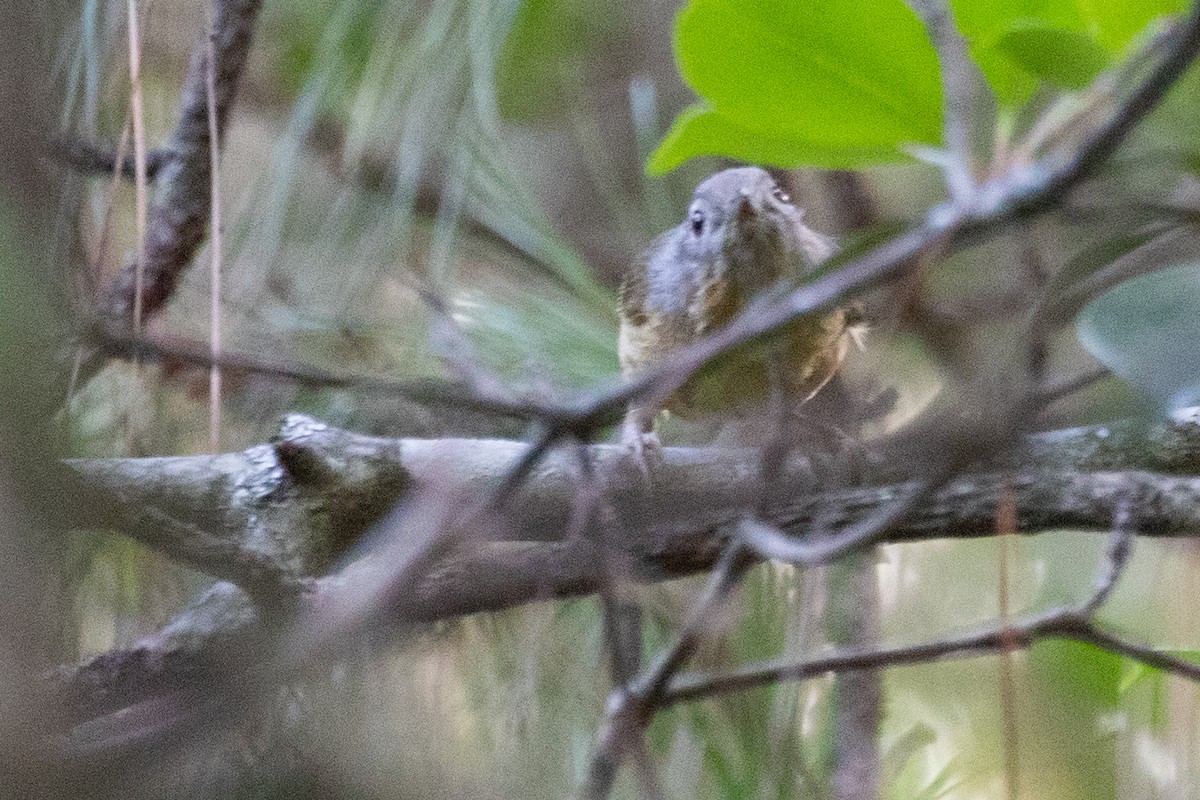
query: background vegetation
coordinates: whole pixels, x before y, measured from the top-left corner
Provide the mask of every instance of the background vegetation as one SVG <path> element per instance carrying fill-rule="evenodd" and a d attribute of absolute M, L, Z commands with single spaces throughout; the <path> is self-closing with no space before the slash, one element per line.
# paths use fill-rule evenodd
<path fill-rule="evenodd" d="M 222 153 L 224 349 L 252 360 L 367 378 L 458 377 L 466 364 L 540 396 L 556 398 L 617 381 L 615 285 L 642 246 L 681 217 L 695 182 L 734 159 L 774 166 L 815 229 L 842 236 L 848 251 L 917 222 L 946 198 L 946 99 L 937 53 L 918 15 L 897 0 L 597 4 L 576 0 L 267 0 Z M 1135 415 L 1148 420 L 1199 401 L 1200 73 L 1194 66 L 1098 175 L 1058 210 L 951 253 L 866 298 L 874 325 L 869 348 L 846 365 L 847 390 L 865 397 L 894 387 L 898 400 L 876 435 L 892 431 L 996 374 L 1025 377 L 1018 358 L 1034 284 L 1068 295 L 1098 274 L 1130 278 L 1048 339 L 1046 376 L 1113 370 L 1037 418 L 1041 430 Z M 583 781 L 609 687 L 597 601 L 580 598 L 426 626 L 363 666 L 334 668 L 332 682 L 355 690 L 283 697 L 279 711 L 322 721 L 305 729 L 302 756 L 270 754 L 242 791 L 258 796 L 562 797 Z M 884 797 L 1200 797 L 1197 686 L 1083 644 L 1043 641 L 1025 652 L 886 670 L 880 746 Z M 151 365 L 115 360 L 58 395 L 28 387 L 62 385 L 77 350 L 43 351 L 80 328 L 137 245 L 136 185 L 77 170 L 61 174 L 44 223 L 4 251 L 5 364 L 28 422 L 8 451 L 110 457 L 208 452 L 208 374 L 172 357 Z M 996 162 L 1067 152 L 1138 77 L 1179 0 L 1088 3 L 954 1 L 951 9 L 984 78 L 969 97 L 977 175 Z M 659 715 L 648 732 L 666 797 L 831 797 L 834 680 L 830 677 L 677 706 Z M 876 565 L 883 643 L 921 642 L 997 617 L 998 561 L 1005 550 L 1008 613 L 1021 614 L 1083 597 L 1105 552 L 1101 536 L 1063 531 L 1021 539 L 949 540 L 879 547 Z M 34 554 L 41 591 L 27 598 L 47 661 L 70 663 L 134 643 L 165 625 L 210 579 L 106 530 L 59 539 Z M 250 370 L 226 375 L 218 448 L 236 451 L 271 438 L 283 413 L 300 410 L 338 426 L 386 436 L 529 436 L 519 423 L 354 388 L 309 388 Z M 54 52 L 41 113 L 61 136 L 115 144 L 131 119 L 127 4 L 87 0 L 33 26 Z M 814 571 L 767 563 L 749 574 L 733 621 L 703 646 L 698 662 L 712 666 L 812 652 L 824 643 L 825 581 Z M 1141 540 L 1103 621 L 1190 657 L 1200 640 L 1191 597 L 1200 569 L 1191 541 Z M 152 0 L 139 4 L 146 142 L 165 142 L 174 128 L 189 50 L 207 30 L 206 3 Z M 205 346 L 210 328 L 206 249 L 146 334 L 166 343 Z M 651 653 L 676 631 L 699 585 L 693 578 L 644 589 Z M 136 788 L 150 794 L 176 784 L 212 795 L 210 754 L 199 746 Z M 8 193 L 0 239 L 29 224 L 21 195 Z M 258 768 L 263 755 L 252 731 L 235 744 Z M 640 796 L 643 788 L 625 774 L 615 796 Z M 683 442 L 703 435 L 682 425 L 667 432 Z M 1053 120 L 1070 120 L 1039 142 L 1038 130 Z M 52 280 L 30 280 L 41 263 Z"/>

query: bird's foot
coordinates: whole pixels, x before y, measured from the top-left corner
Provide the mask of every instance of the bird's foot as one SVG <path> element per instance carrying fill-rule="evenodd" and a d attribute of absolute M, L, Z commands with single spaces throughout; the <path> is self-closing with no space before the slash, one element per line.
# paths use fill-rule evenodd
<path fill-rule="evenodd" d="M 626 451 L 625 458 L 641 473 L 644 478 L 648 478 L 652 464 L 656 466 L 663 461 L 663 446 L 657 434 L 652 430 L 648 431 L 642 430 L 640 426 L 626 423 L 621 430 L 621 444 Z"/>

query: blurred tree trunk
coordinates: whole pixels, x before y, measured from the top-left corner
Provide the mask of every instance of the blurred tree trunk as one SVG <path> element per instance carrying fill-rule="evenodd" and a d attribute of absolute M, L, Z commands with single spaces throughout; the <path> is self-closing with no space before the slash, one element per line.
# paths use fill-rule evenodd
<path fill-rule="evenodd" d="M 43 498 L 55 495 L 55 439 L 51 431 L 54 407 L 62 400 L 48 391 L 63 341 L 60 315 L 67 265 L 54 239 L 58 195 L 48 162 L 42 158 L 48 130 L 53 57 L 61 36 L 61 9 L 53 4 L 41 7 L 4 0 L 0 30 L 0 135 L 5 143 L 5 157 L 0 160 L 0 397 L 4 397 L 5 415 L 0 431 L 0 769 L 7 797 L 61 797 L 62 771 L 45 744 L 51 731 L 61 730 L 57 710 L 50 706 L 44 674 L 53 663 L 53 624 L 45 606 L 53 543 L 64 537 L 48 535 L 56 527 Z"/>

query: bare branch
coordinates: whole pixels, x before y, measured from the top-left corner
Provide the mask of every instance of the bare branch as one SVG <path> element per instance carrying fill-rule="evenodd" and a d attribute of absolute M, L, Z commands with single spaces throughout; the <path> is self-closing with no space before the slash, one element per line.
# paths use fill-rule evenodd
<path fill-rule="evenodd" d="M 1111 371 L 1105 367 L 1100 367 L 1071 378 L 1067 378 L 1048 383 L 1041 388 L 1036 402 L 1042 408 L 1078 392 L 1082 391 L 1111 376 Z"/>
<path fill-rule="evenodd" d="M 922 480 L 904 488 L 902 496 L 894 502 L 874 509 L 866 518 L 838 532 L 825 529 L 807 530 L 802 540 L 790 539 L 777 532 L 770 526 L 751 521 L 737 527 L 737 533 L 742 542 L 761 557 L 795 564 L 816 565 L 834 560 L 849 552 L 870 546 L 884 538 L 892 527 L 900 523 L 920 505 L 949 477 L 949 473 L 944 473 L 937 478 Z"/>
<path fill-rule="evenodd" d="M 1111 595 L 1126 567 L 1131 553 L 1135 529 L 1132 520 L 1130 499 L 1126 498 L 1117 506 L 1113 523 L 1113 533 L 1106 559 L 1106 569 L 1096 576 L 1094 592 L 1079 608 L 1081 614 L 1090 618 L 1098 611 Z"/>
<path fill-rule="evenodd" d="M 1057 637 L 1091 642 L 1105 649 L 1135 658 L 1151 665 L 1177 672 L 1195 680 L 1200 680 L 1200 666 L 1151 650 L 1147 651 L 1095 630 L 1072 609 L 1057 609 L 1050 612 L 1013 623 L 991 626 L 975 633 L 916 644 L 864 651 L 850 649 L 797 662 L 766 662 L 748 665 L 720 674 L 685 674 L 672 683 L 664 699 L 666 705 L 699 700 L 717 694 L 747 690 L 784 681 L 805 680 L 832 672 L 902 666 L 1002 652 L 1013 643 L 1025 648 L 1038 639 Z"/>
<path fill-rule="evenodd" d="M 164 308 L 206 235 L 211 211 L 211 162 L 207 108 L 208 36 L 194 50 L 181 97 L 180 119 L 165 151 L 173 155 L 159 167 L 157 200 L 150 210 L 144 250 L 113 280 L 97 312 L 107 325 L 129 329 L 135 313 L 147 320 Z M 213 0 L 212 46 L 218 63 L 214 81 L 218 133 L 223 137 L 251 44 L 262 0 Z M 79 372 L 84 382 L 101 366 L 102 359 L 93 356 L 82 363 Z"/>
<path fill-rule="evenodd" d="M 585 798 L 598 800 L 609 795 L 624 755 L 644 746 L 644 730 L 662 704 L 663 692 L 671 679 L 695 652 L 703 636 L 712 629 L 713 616 L 721 610 L 747 570 L 754 563 L 744 548 L 735 544 L 726 550 L 675 640 L 637 678 L 610 695 L 586 781 L 580 793 Z"/>
<path fill-rule="evenodd" d="M 190 341 L 166 340 L 130 336 L 94 326 L 89 339 L 111 357 L 150 362 L 176 363 L 206 369 L 218 367 L 227 373 L 238 372 L 291 382 L 307 387 L 345 390 L 404 398 L 415 402 L 450 406 L 526 421 L 537 418 L 539 411 L 524 398 L 514 398 L 503 395 L 480 396 L 479 387 L 460 382 L 435 379 L 388 380 L 374 377 L 331 373 L 311 366 L 290 363 L 277 359 L 265 360 L 241 354 L 225 352 L 215 356 L 210 349 Z"/>
<path fill-rule="evenodd" d="M 967 43 L 956 25 L 946 0 L 916 0 L 911 4 L 922 18 L 937 51 L 941 68 L 944 102 L 944 137 L 946 150 L 942 166 L 952 203 L 969 203 L 977 189 L 973 171 L 973 133 L 972 126 L 979 94 L 979 80 L 978 69 L 967 55 Z"/>
<path fill-rule="evenodd" d="M 386 439 L 349 433 L 300 415 L 289 415 L 275 441 L 239 453 L 179 457 L 69 461 L 68 467 L 81 487 L 75 511 L 79 527 L 111 526 L 215 576 L 235 580 L 254 591 L 253 581 L 319 577 L 400 498 L 418 486 L 441 485 L 466 497 L 489 497 L 517 464 L 531 455 L 527 444 L 501 440 Z M 1143 490 L 1152 501 L 1137 504 L 1135 524 L 1153 535 L 1193 535 L 1200 527 L 1200 418 L 1184 416 L 1140 431 L 1132 423 L 1078 428 L 1031 436 L 1011 452 L 934 492 L 902 521 L 891 524 L 884 541 L 990 535 L 1005 474 L 1017 474 L 1012 483 L 1020 531 L 1067 527 L 1108 530 L 1119 498 Z M 589 449 L 597 470 L 611 476 L 608 492 L 615 518 L 605 540 L 629 558 L 641 580 L 710 567 L 758 486 L 758 452 L 667 448 L 650 490 L 637 476 L 616 468 L 625 454 L 619 446 L 595 445 Z M 816 522 L 842 536 L 876 514 L 894 513 L 896 499 L 908 496 L 915 486 L 903 483 L 840 489 L 823 487 L 807 459 L 793 456 L 779 477 L 780 501 L 768 508 L 763 521 L 790 533 L 803 533 Z M 574 455 L 555 451 L 509 499 L 504 513 L 509 524 L 500 535 L 527 541 L 559 541 L 570 528 L 577 487 Z"/>
<path fill-rule="evenodd" d="M 89 174 L 104 175 L 120 174 L 124 179 L 132 181 L 135 176 L 135 159 L 133 154 L 126 154 L 118 158 L 119 148 L 100 144 L 76 137 L 63 137 L 49 142 L 49 149 L 52 157 L 78 171 Z M 159 173 L 168 167 L 178 156 L 175 152 L 165 147 L 146 151 L 146 178 L 150 181 L 156 180 Z"/>

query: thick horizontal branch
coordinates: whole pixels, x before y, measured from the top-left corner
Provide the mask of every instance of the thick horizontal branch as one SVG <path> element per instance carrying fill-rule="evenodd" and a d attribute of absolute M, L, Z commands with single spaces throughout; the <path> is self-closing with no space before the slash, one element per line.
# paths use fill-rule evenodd
<path fill-rule="evenodd" d="M 312 610 L 341 586 L 342 573 L 327 574 L 340 556 L 405 495 L 426 485 L 453 486 L 466 496 L 481 496 L 495 488 L 528 445 L 506 440 L 392 440 L 357 435 L 292 414 L 275 441 L 232 454 L 148 459 L 78 460 L 67 463 L 82 488 L 78 527 L 116 524 L 138 540 L 215 575 L 237 581 L 258 597 L 287 585 L 301 605 Z M 1028 437 L 1017 450 L 946 485 L 889 534 L 888 542 L 991 534 L 999 498 L 1011 486 L 1023 532 L 1066 527 L 1108 530 L 1121 501 L 1136 496 L 1137 529 L 1148 535 L 1197 535 L 1200 528 L 1200 420 L 1191 414 L 1160 426 L 1127 423 L 1062 430 Z M 602 588 L 604 559 L 591 540 L 565 539 L 577 482 L 568 453 L 553 453 L 505 508 L 504 541 L 473 542 L 440 558 L 402 596 L 392 598 L 382 616 L 397 623 L 426 622 L 546 600 L 588 595 Z M 648 488 L 639 476 L 615 468 L 621 449 L 594 445 L 597 469 L 612 476 L 615 521 L 606 543 L 625 551 L 636 578 L 652 582 L 711 569 L 756 480 L 755 453 L 669 447 Z M 133 699 L 186 684 L 250 642 L 264 640 L 270 627 L 245 592 L 223 582 L 160 634 L 127 651 L 117 651 L 63 673 L 61 685 L 82 717 L 111 710 Z M 828 489 L 806 459 L 794 459 L 786 473 L 791 499 L 772 508 L 770 521 L 787 532 L 804 532 L 818 514 L 825 530 L 894 502 L 903 485 Z"/>
<path fill-rule="evenodd" d="M 75 523 L 80 527 L 111 526 L 200 570 L 257 591 L 256 581 L 285 582 L 321 576 L 385 513 L 411 491 L 430 486 L 476 498 L 496 489 L 528 446 L 511 440 L 376 438 L 337 429 L 301 415 L 289 415 L 275 440 L 238 453 L 176 457 L 70 461 L 67 465 L 85 490 Z M 1015 492 L 1022 531 L 1067 527 L 1106 529 L 1116 496 L 1138 490 L 1156 501 L 1142 504 L 1143 530 L 1158 535 L 1190 534 L 1200 529 L 1200 422 L 1194 413 L 1154 427 L 1123 423 L 1062 430 L 1027 437 L 1018 448 L 944 486 L 888 535 L 892 541 L 985 535 L 992 532 L 996 500 L 1007 485 Z M 757 495 L 757 452 L 668 447 L 649 484 L 626 465 L 622 448 L 598 444 L 591 448 L 599 474 L 608 476 L 608 494 L 617 517 L 606 541 L 630 554 L 648 578 L 703 567 L 705 554 L 715 554 L 729 525 L 738 521 Z M 766 521 L 787 531 L 805 531 L 818 513 L 825 529 L 837 530 L 893 502 L 907 490 L 905 483 L 837 489 L 804 457 L 794 457 L 781 477 Z M 552 452 L 509 502 L 495 538 L 524 542 L 554 542 L 567 537 L 578 480 L 570 452 Z"/>

